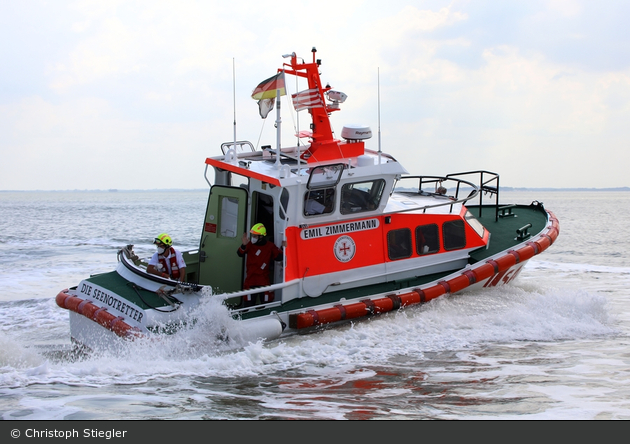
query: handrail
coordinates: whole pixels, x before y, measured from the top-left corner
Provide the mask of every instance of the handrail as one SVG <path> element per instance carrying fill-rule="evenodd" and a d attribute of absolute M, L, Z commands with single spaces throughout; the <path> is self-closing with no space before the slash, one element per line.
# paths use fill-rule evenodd
<path fill-rule="evenodd" d="M 473 174 L 479 174 L 479 188 L 482 192 L 479 196 L 479 217 L 482 217 L 482 210 L 483 194 L 489 193 L 495 196 L 495 221 L 498 221 L 499 207 L 499 174 L 484 170 L 478 170 L 466 172 L 449 174 L 447 177 L 463 176 Z M 484 175 L 490 175 L 490 178 L 484 181 Z M 489 185 L 492 181 L 496 181 L 496 186 Z"/>
<path fill-rule="evenodd" d="M 254 293 L 260 293 L 268 291 L 273 291 L 285 288 L 295 284 L 294 280 L 290 281 L 287 281 L 262 287 L 258 287 L 246 290 L 242 290 L 228 293 L 219 293 L 210 295 L 210 297 L 215 297 L 221 300 L 225 300 Z"/>
<path fill-rule="evenodd" d="M 452 206 L 459 203 L 463 204 L 479 195 L 479 216 L 481 217 L 483 198 L 484 193 L 490 193 L 495 195 L 495 219 L 498 219 L 499 174 L 482 170 L 466 172 L 450 174 L 445 176 L 403 176 L 398 179 L 391 192 L 402 191 L 395 187 L 403 180 L 414 179 L 418 180 L 417 190 L 416 194 L 424 194 L 436 196 L 443 196 L 451 200 L 439 204 L 420 206 L 404 210 L 399 210 L 395 212 L 403 212 L 416 211 L 419 209 L 426 210 L 432 208 L 448 205 Z M 475 174 L 479 175 L 479 185 L 475 184 L 458 176 L 470 175 Z M 450 181 L 456 182 L 451 188 L 455 187 L 455 193 L 452 197 L 446 194 L 448 188 L 443 187 L 445 181 L 447 186 Z M 460 198 L 460 193 L 464 185 L 473 189 L 467 196 Z M 432 192 L 426 191 L 423 186 L 433 185 L 436 190 Z M 490 175 L 490 178 L 484 178 L 485 175 Z M 490 185 L 496 181 L 496 186 Z"/>
<path fill-rule="evenodd" d="M 221 149 L 224 155 L 229 149 L 233 149 L 238 154 L 246 152 L 244 149 L 245 146 L 248 146 L 252 153 L 256 151 L 252 143 L 248 141 L 235 141 L 237 142 L 231 141 L 233 142 L 225 142 L 221 144 Z"/>
<path fill-rule="evenodd" d="M 420 206 L 402 210 L 398 209 L 394 212 L 382 214 L 390 214 L 422 210 L 426 212 L 427 209 L 450 205 L 452 210 L 453 205 L 458 204 L 462 204 L 475 197 L 479 192 L 479 188 L 471 182 L 461 179 L 455 179 L 444 176 L 404 176 L 399 178 L 392 189 L 392 193 L 403 190 L 396 190 L 396 186 L 401 180 L 418 179 L 418 184 L 416 193 L 420 195 L 423 194 L 428 195 L 439 196 L 448 200 L 437 204 Z M 446 195 L 447 189 L 441 186 L 446 181 L 457 181 L 456 192 L 455 196 L 450 196 Z M 460 184 L 463 183 L 471 187 L 472 191 L 464 198 L 459 198 Z M 435 186 L 436 192 L 430 192 L 423 190 L 423 185 L 431 185 L 432 184 Z M 439 191 L 438 185 L 444 189 Z"/>
<path fill-rule="evenodd" d="M 212 187 L 212 183 L 210 181 L 207 176 L 208 168 L 208 164 L 206 164 L 205 167 L 204 173 L 204 177 L 210 188 Z"/>
<path fill-rule="evenodd" d="M 146 272 L 146 268 L 139 266 L 132 262 L 138 257 L 131 249 L 134 245 L 130 245 L 118 251 L 118 260 L 131 271 L 146 279 L 162 283 L 168 282 L 171 286 L 181 285 L 187 287 L 191 287 L 198 291 L 204 288 L 212 288 L 207 285 L 200 285 L 192 283 L 183 283 L 179 282 L 172 284 L 166 279 L 155 275 L 151 275 Z M 295 280 L 292 280 L 253 289 L 239 291 L 227 293 L 218 293 L 209 296 L 214 297 L 224 300 L 253 293 L 278 290 L 295 284 Z"/>

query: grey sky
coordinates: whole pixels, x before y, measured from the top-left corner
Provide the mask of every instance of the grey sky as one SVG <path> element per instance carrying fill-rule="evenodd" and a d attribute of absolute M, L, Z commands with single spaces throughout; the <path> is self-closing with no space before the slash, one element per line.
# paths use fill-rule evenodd
<path fill-rule="evenodd" d="M 0 1 L 0 152 L 0 190 L 205 188 L 204 158 L 220 154 L 219 144 L 233 139 L 233 62 L 235 66 L 237 137 L 261 145 L 274 143 L 273 117 L 263 122 L 250 95 L 253 88 L 280 68 L 283 54 L 293 52 L 310 61 L 312 46 L 317 47 L 322 79 L 349 96 L 341 111 L 332 116 L 337 135 L 345 123 L 362 123 L 378 129 L 377 77 L 380 72 L 382 147 L 415 174 L 437 175 L 483 168 L 500 174 L 503 185 L 521 187 L 629 187 L 626 169 L 630 166 L 630 44 L 627 33 L 628 2 L 571 0 L 529 1 L 325 1 L 227 2 L 203 1 Z M 283 102 L 283 146 L 295 144 L 296 114 Z M 301 130 L 309 123 L 305 111 L 299 114 Z M 369 147 L 377 149 L 376 136 Z"/>

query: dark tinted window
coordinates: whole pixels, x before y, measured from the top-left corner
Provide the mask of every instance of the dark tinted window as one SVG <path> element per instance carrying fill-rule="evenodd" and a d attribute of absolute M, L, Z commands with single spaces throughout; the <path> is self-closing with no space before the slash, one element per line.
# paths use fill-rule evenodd
<path fill-rule="evenodd" d="M 465 229 L 464 222 L 460 219 L 444 223 L 442 228 L 443 232 L 443 243 L 445 250 L 453 250 L 457 249 L 464 248 L 466 244 L 465 233 Z"/>
<path fill-rule="evenodd" d="M 434 224 L 419 226 L 416 229 L 416 251 L 418 255 L 435 253 L 439 251 L 439 237 L 438 226 Z"/>
<path fill-rule="evenodd" d="M 392 230 L 387 233 L 388 253 L 389 259 L 393 260 L 406 258 L 410 257 L 412 253 L 411 230 L 407 228 L 402 228 L 404 229 Z"/>

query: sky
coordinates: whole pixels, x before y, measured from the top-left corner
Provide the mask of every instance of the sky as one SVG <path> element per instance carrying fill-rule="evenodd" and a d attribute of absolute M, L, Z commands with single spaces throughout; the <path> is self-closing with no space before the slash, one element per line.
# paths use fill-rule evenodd
<path fill-rule="evenodd" d="M 234 139 L 251 141 L 255 146 L 275 145 L 275 112 L 263 121 L 250 92 L 263 80 L 275 74 L 285 60 L 281 56 L 293 52 L 310 63 L 315 46 L 322 80 L 349 97 L 331 119 L 337 136 L 347 123 L 371 126 L 374 136 L 366 146 L 377 150 L 379 132 L 382 150 L 398 159 L 412 175 L 438 175 L 483 169 L 500 174 L 503 187 L 602 188 L 630 186 L 630 38 L 627 22 L 630 12 L 629 1 L 554 0 L 474 1 L 277 0 L 273 2 L 249 1 L 126 1 L 0 0 L 0 190 L 206 189 L 205 158 L 220 155 L 220 144 Z M 282 105 L 283 146 L 295 145 L 295 132 L 311 122 L 306 110 L 296 114 L 285 101 Z M 290 92 L 303 88 L 288 81 Z"/>

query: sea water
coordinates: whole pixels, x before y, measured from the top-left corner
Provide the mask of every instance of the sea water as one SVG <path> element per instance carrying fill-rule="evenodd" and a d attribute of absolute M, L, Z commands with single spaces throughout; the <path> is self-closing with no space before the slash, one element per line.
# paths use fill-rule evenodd
<path fill-rule="evenodd" d="M 153 237 L 167 231 L 179 249 L 197 249 L 208 191 L 189 191 L 150 191 L 0 192 L 0 418 L 8 420 L 235 419 L 630 419 L 630 241 L 625 224 L 630 218 L 630 192 L 512 191 L 501 194 L 503 203 L 529 203 L 536 200 L 555 213 L 560 223 L 560 237 L 545 253 L 531 259 L 518 278 L 508 286 L 441 297 L 426 304 L 305 335 L 296 335 L 266 343 L 248 343 L 228 351 L 216 341 L 217 331 L 233 320 L 211 298 L 200 307 L 200 322 L 193 327 L 158 342 L 138 342 L 127 344 L 117 351 L 78 355 L 71 348 L 67 311 L 56 306 L 55 295 L 90 275 L 114 269 L 117 249 L 130 243 L 142 257 L 153 253 Z"/>

